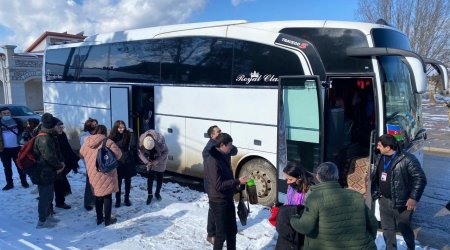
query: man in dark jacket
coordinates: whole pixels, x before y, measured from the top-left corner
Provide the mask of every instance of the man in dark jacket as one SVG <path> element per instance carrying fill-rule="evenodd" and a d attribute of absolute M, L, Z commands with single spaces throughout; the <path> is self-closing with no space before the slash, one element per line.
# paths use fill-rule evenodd
<path fill-rule="evenodd" d="M 210 139 L 207 143 L 202 152 L 203 162 L 203 166 L 206 166 L 206 162 L 210 155 L 210 151 L 215 145 L 217 136 L 221 133 L 221 129 L 216 125 L 212 125 L 207 131 L 207 133 L 210 138 Z M 215 225 L 212 214 L 211 209 L 210 207 L 208 211 L 207 230 L 207 241 L 211 243 L 212 244 L 214 244 L 215 236 Z M 231 156 L 235 156 L 238 152 L 237 148 L 233 145 L 233 146 L 229 153 L 227 158 L 231 165 Z M 205 178 L 204 180 L 204 188 L 206 191 L 207 187 L 207 182 Z"/>
<path fill-rule="evenodd" d="M 233 147 L 231 136 L 225 133 L 220 133 L 216 139 L 216 145 L 210 151 L 210 155 L 205 164 L 205 179 L 208 183 L 206 191 L 209 199 L 209 203 L 215 224 L 216 224 L 216 233 L 214 243 L 214 250 L 222 249 L 225 241 L 227 241 L 227 249 L 236 249 L 236 240 L 237 228 L 235 207 L 233 197 L 235 192 L 239 189 L 241 184 L 245 184 L 249 179 L 246 177 L 242 177 L 238 179 L 234 179 L 234 177 L 228 155 Z"/>
<path fill-rule="evenodd" d="M 37 166 L 39 179 L 38 182 L 39 197 L 38 206 L 39 220 L 36 228 L 53 227 L 59 220 L 49 215 L 49 211 L 50 205 L 54 197 L 54 184 L 57 174 L 61 173 L 64 170 L 65 164 L 58 145 L 57 132 L 55 129 L 58 120 L 49 113 L 45 113 L 42 117 L 42 128 L 40 132 L 46 134 L 37 135 L 34 143 L 33 150 L 34 154 L 37 158 Z"/>
<path fill-rule="evenodd" d="M 2 190 L 4 191 L 12 189 L 14 186 L 13 182 L 12 161 L 16 162 L 20 148 L 19 142 L 21 139 L 21 135 L 23 131 L 23 126 L 22 122 L 11 117 L 11 112 L 8 107 L 4 107 L 0 109 L 1 120 L 0 118 L 0 157 L 4 168 L 5 178 L 7 183 Z M 17 168 L 21 183 L 24 188 L 28 188 L 29 186 L 26 179 L 26 175 L 21 169 Z"/>
<path fill-rule="evenodd" d="M 378 223 L 375 217 L 365 204 L 364 200 L 361 194 L 355 191 L 348 189 L 343 189 L 338 182 L 338 168 L 333 162 L 325 162 L 318 166 L 316 177 L 320 183 L 310 187 L 311 193 L 306 200 L 303 214 L 301 216 L 297 215 L 292 216 L 291 225 L 296 231 L 305 235 L 304 250 L 340 249 L 351 250 L 371 249 L 376 250 L 375 240 L 377 232 Z"/>
<path fill-rule="evenodd" d="M 415 244 L 414 235 L 410 223 L 413 212 L 416 209 L 417 203 L 420 199 L 427 183 L 426 176 L 417 159 L 414 155 L 400 150 L 398 143 L 394 136 L 390 135 L 383 135 L 378 138 L 377 148 L 381 153 L 375 160 L 374 168 L 371 171 L 371 191 L 373 200 L 379 199 L 381 224 L 387 249 L 397 249 L 396 232 L 396 228 L 400 231 L 407 245 L 408 249 L 415 249 Z"/>

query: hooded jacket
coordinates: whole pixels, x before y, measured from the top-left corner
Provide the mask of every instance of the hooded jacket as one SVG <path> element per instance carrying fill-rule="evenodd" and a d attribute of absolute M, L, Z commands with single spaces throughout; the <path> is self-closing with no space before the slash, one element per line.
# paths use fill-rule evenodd
<path fill-rule="evenodd" d="M 152 166 L 151 170 L 158 172 L 165 172 L 166 168 L 168 156 L 168 149 L 163 136 L 159 133 L 154 130 L 148 130 L 142 134 L 139 138 L 138 155 L 140 159 L 145 165 L 148 164 L 151 159 L 149 159 L 150 155 L 148 150 L 143 147 L 143 139 L 149 135 L 153 137 L 155 144 L 154 148 L 156 151 L 154 160 L 158 161 L 158 164 L 156 166 Z"/>
<path fill-rule="evenodd" d="M 419 201 L 424 191 L 427 182 L 425 174 L 419 162 L 415 156 L 407 152 L 400 151 L 394 159 L 390 167 L 390 173 L 392 173 L 391 183 L 391 197 L 392 203 L 395 208 L 401 208 L 406 206 L 406 203 L 409 198 Z M 380 153 L 376 158 L 370 173 L 371 181 L 371 193 L 374 200 L 380 198 L 379 178 L 377 170 L 379 166 L 382 155 Z"/>
<path fill-rule="evenodd" d="M 208 195 L 210 201 L 217 202 L 228 201 L 232 201 L 234 193 L 239 189 L 240 183 L 239 179 L 235 179 L 232 172 L 230 164 L 228 160 L 229 156 L 225 155 L 219 151 L 216 147 L 212 147 L 210 151 L 210 156 L 207 160 L 204 169 L 204 177 L 208 185 L 206 185 L 206 191 Z"/>
<path fill-rule="evenodd" d="M 84 159 L 86 163 L 87 173 L 89 178 L 89 182 L 92 187 L 94 196 L 99 197 L 105 196 L 119 191 L 117 172 L 117 168 L 107 173 L 97 171 L 96 164 L 96 160 L 98 151 L 102 145 L 105 135 L 97 134 L 86 137 L 83 145 L 80 150 L 80 154 Z M 106 143 L 106 147 L 110 149 L 117 159 L 120 159 L 122 155 L 121 151 L 117 145 L 111 140 L 107 139 Z"/>

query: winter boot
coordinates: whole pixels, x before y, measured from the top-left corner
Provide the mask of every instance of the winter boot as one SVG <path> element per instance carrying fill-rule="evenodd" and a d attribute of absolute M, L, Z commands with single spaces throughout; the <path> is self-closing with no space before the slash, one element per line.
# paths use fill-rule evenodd
<path fill-rule="evenodd" d="M 110 218 L 109 220 L 105 220 L 105 226 L 110 226 L 108 225 L 114 224 L 118 221 L 117 220 L 116 218 Z"/>
<path fill-rule="evenodd" d="M 153 195 L 151 194 L 149 195 L 148 196 L 146 203 L 148 206 L 150 204 L 153 198 Z"/>

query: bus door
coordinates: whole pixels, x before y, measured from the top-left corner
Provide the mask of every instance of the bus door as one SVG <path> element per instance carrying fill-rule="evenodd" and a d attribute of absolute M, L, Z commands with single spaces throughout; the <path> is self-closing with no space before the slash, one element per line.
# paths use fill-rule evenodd
<path fill-rule="evenodd" d="M 352 188 L 363 194 L 367 193 L 367 181 L 370 163 L 370 152 L 374 151 L 373 137 L 376 133 L 377 121 L 375 86 L 373 85 L 374 80 L 372 76 L 360 76 L 356 77 L 340 76 L 329 76 L 327 80 L 329 87 L 326 92 L 324 100 L 325 132 L 325 155 L 324 160 L 335 162 L 339 169 L 339 181 L 342 186 Z"/>
<path fill-rule="evenodd" d="M 277 186 L 279 191 L 284 193 L 286 190 L 286 182 L 282 171 L 288 161 L 299 161 L 307 171 L 314 172 L 314 168 L 321 162 L 323 149 L 323 140 L 322 136 L 323 132 L 322 112 L 319 80 L 318 76 L 282 76 L 279 81 L 278 116 L 278 151 L 277 159 L 278 179 Z"/>
<path fill-rule="evenodd" d="M 115 121 L 118 120 L 123 120 L 128 126 L 129 124 L 129 101 L 128 103 L 129 97 L 129 88 L 127 87 L 111 87 L 110 90 L 110 110 L 111 124 L 111 128 L 112 128 Z"/>
<path fill-rule="evenodd" d="M 154 86 L 132 86 L 132 110 L 131 114 L 132 120 L 131 124 L 129 125 L 133 130 L 138 139 L 139 135 L 150 129 L 155 129 L 154 118 L 154 108 L 155 110 L 154 101 Z"/>

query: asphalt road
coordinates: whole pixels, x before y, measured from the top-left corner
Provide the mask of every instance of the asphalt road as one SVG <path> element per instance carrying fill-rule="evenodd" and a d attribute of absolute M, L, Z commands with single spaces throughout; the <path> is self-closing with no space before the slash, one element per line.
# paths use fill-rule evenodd
<path fill-rule="evenodd" d="M 414 230 L 416 234 L 416 238 L 422 246 L 428 246 L 437 249 L 441 249 L 450 250 L 450 211 L 445 208 L 445 206 L 450 200 L 450 156 L 446 156 L 429 154 L 424 154 L 424 168 L 427 178 L 427 185 L 423 195 L 419 203 L 416 211 L 413 215 L 413 220 Z"/>

